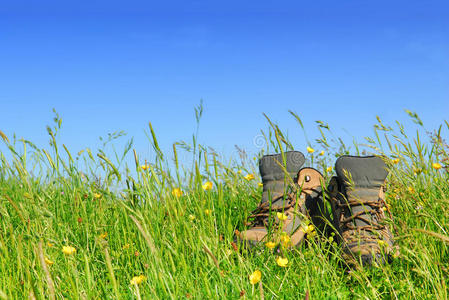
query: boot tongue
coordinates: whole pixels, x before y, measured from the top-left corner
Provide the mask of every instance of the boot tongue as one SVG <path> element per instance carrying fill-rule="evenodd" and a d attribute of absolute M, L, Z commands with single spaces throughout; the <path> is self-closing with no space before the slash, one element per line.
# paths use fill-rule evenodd
<path fill-rule="evenodd" d="M 274 155 L 267 155 L 262 157 L 259 162 L 259 169 L 263 184 L 262 204 L 283 196 L 286 185 L 284 184 L 291 182 L 286 177 L 282 166 L 284 166 L 282 154 L 276 154 Z M 285 169 L 293 182 L 298 172 L 305 162 L 305 157 L 301 152 L 295 151 L 284 152 L 286 163 Z M 272 201 L 272 207 L 275 208 L 282 207 L 283 203 L 282 199 L 277 201 Z"/>
<path fill-rule="evenodd" d="M 379 192 L 388 174 L 387 167 L 382 158 L 374 156 L 367 157 L 351 156 L 343 156 L 339 158 L 338 157 L 335 168 L 337 174 L 345 188 L 346 193 L 348 200 L 362 201 L 379 201 Z M 351 207 L 352 212 L 348 212 L 347 216 L 371 209 L 369 206 L 359 205 Z M 378 223 L 371 214 L 363 214 L 362 217 L 374 223 Z M 361 226 L 370 225 L 370 224 L 356 218 L 355 223 L 357 227 Z"/>

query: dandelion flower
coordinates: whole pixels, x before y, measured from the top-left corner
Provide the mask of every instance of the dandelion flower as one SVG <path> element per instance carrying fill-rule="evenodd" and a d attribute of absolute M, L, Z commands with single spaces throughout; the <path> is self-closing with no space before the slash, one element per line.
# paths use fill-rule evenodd
<path fill-rule="evenodd" d="M 263 184 L 259 182 L 258 185 L 258 187 L 263 187 Z"/>
<path fill-rule="evenodd" d="M 53 247 L 55 245 L 50 242 L 47 242 L 47 246 L 49 247 Z"/>
<path fill-rule="evenodd" d="M 122 247 L 124 250 L 125 250 L 129 248 L 130 246 L 130 244 L 128 243 L 126 244 Z"/>
<path fill-rule="evenodd" d="M 415 192 L 415 189 L 412 187 L 408 187 L 408 191 L 412 194 L 416 193 Z"/>
<path fill-rule="evenodd" d="M 205 215 L 210 215 L 211 214 L 211 210 L 209 209 L 205 209 L 204 211 Z"/>
<path fill-rule="evenodd" d="M 327 167 L 326 171 L 329 172 L 331 172 L 333 170 L 332 166 L 328 166 L 330 167 Z"/>
<path fill-rule="evenodd" d="M 176 197 L 180 197 L 183 193 L 181 189 L 179 188 L 174 188 L 172 191 L 172 195 Z"/>
<path fill-rule="evenodd" d="M 202 185 L 203 190 L 207 191 L 212 189 L 213 187 L 213 183 L 209 181 L 207 182 L 206 183 Z"/>
<path fill-rule="evenodd" d="M 288 216 L 285 214 L 281 212 L 277 212 L 277 214 L 276 214 L 278 218 L 280 221 L 284 221 L 288 219 Z"/>
<path fill-rule="evenodd" d="M 252 174 L 247 174 L 244 178 L 248 181 L 250 181 L 254 179 L 256 177 Z"/>
<path fill-rule="evenodd" d="M 106 231 L 105 233 L 99 235 L 100 240 L 101 239 L 105 239 L 107 236 L 108 235 Z"/>
<path fill-rule="evenodd" d="M 131 279 L 130 284 L 133 285 L 137 285 L 142 283 L 146 278 L 144 275 L 138 275 L 140 276 L 136 276 Z"/>
<path fill-rule="evenodd" d="M 326 151 L 322 150 L 319 155 L 322 156 L 324 156 L 325 152 Z"/>
<path fill-rule="evenodd" d="M 271 241 L 270 241 L 266 243 L 265 242 L 265 246 L 269 249 L 273 249 L 276 245 L 276 243 Z"/>
<path fill-rule="evenodd" d="M 238 170 L 238 172 L 236 173 L 241 174 L 242 172 L 242 170 Z"/>
<path fill-rule="evenodd" d="M 249 277 L 250 283 L 253 285 L 258 283 L 261 279 L 261 275 L 262 275 L 260 270 L 255 270 Z"/>
<path fill-rule="evenodd" d="M 189 217 L 189 218 L 191 221 L 195 220 L 196 217 L 194 215 L 190 214 Z"/>
<path fill-rule="evenodd" d="M 62 248 L 62 252 L 67 255 L 71 255 L 75 253 L 76 251 L 76 249 L 74 247 L 70 246 L 63 246 Z"/>
<path fill-rule="evenodd" d="M 308 146 L 307 148 L 307 152 L 310 153 L 314 153 L 315 150 L 312 148 Z"/>
<path fill-rule="evenodd" d="M 95 199 L 98 199 L 102 197 L 102 194 L 100 193 L 94 193 L 93 195 Z"/>
<path fill-rule="evenodd" d="M 149 169 L 149 165 L 147 164 L 143 165 L 141 167 L 143 171 L 145 171 Z"/>
<path fill-rule="evenodd" d="M 46 257 L 44 259 L 46 264 L 50 266 L 53 264 L 54 264 L 54 262 Z"/>
<path fill-rule="evenodd" d="M 442 165 L 441 167 L 441 164 L 437 163 L 433 163 L 432 166 L 435 170 L 437 170 L 441 169 Z"/>
<path fill-rule="evenodd" d="M 276 260 L 277 265 L 281 267 L 286 267 L 288 264 L 288 259 L 286 258 L 281 257 L 277 257 Z"/>

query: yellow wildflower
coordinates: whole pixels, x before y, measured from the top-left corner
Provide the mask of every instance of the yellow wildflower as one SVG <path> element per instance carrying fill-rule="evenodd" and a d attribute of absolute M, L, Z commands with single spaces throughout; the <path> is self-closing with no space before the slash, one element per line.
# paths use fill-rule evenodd
<path fill-rule="evenodd" d="M 209 209 L 205 209 L 204 211 L 205 215 L 210 215 L 211 214 L 211 210 Z"/>
<path fill-rule="evenodd" d="M 270 249 L 273 249 L 276 245 L 276 243 L 271 241 L 266 243 L 265 242 L 265 246 Z"/>
<path fill-rule="evenodd" d="M 277 214 L 276 214 L 278 218 L 280 221 L 284 221 L 288 219 L 288 216 L 285 214 L 281 212 L 277 212 Z"/>
<path fill-rule="evenodd" d="M 248 175 L 244 176 L 245 179 L 249 181 L 254 179 L 256 177 L 252 174 L 246 174 Z"/>
<path fill-rule="evenodd" d="M 435 170 L 437 170 L 441 169 L 442 165 L 441 167 L 441 164 L 437 163 L 433 163 L 432 166 Z"/>
<path fill-rule="evenodd" d="M 382 247 L 386 246 L 388 244 L 386 242 L 382 240 L 379 240 L 377 241 L 379 246 Z"/>
<path fill-rule="evenodd" d="M 420 174 L 420 172 L 421 174 L 423 170 L 422 169 L 422 168 L 414 168 L 414 174 L 415 176 Z"/>
<path fill-rule="evenodd" d="M 400 161 L 400 159 L 398 158 L 394 159 L 393 159 L 390 161 L 394 164 L 398 164 Z"/>
<path fill-rule="evenodd" d="M 180 197 L 183 193 L 181 189 L 179 188 L 174 188 L 172 191 L 172 195 L 176 197 Z"/>
<path fill-rule="evenodd" d="M 94 193 L 93 195 L 95 199 L 98 199 L 102 197 L 102 194 L 100 193 Z"/>
<path fill-rule="evenodd" d="M 144 275 L 138 275 L 140 276 L 136 276 L 131 279 L 130 284 L 133 285 L 137 285 L 142 283 L 146 278 Z"/>
<path fill-rule="evenodd" d="M 327 167 L 326 171 L 329 172 L 331 172 L 333 168 L 331 167 L 333 166 L 328 166 L 330 167 Z"/>
<path fill-rule="evenodd" d="M 55 263 L 46 257 L 44 259 L 46 264 L 50 266 Z"/>
<path fill-rule="evenodd" d="M 307 234 L 307 238 L 310 239 L 314 238 L 317 234 L 317 232 L 316 231 L 312 231 Z"/>
<path fill-rule="evenodd" d="M 76 251 L 76 249 L 74 247 L 70 246 L 63 246 L 62 248 L 62 252 L 67 255 L 71 255 L 75 253 Z"/>
<path fill-rule="evenodd" d="M 322 156 L 324 156 L 325 153 L 324 150 L 322 150 L 319 155 Z"/>
<path fill-rule="evenodd" d="M 308 146 L 307 148 L 307 152 L 310 153 L 314 153 L 315 150 L 312 148 Z"/>
<path fill-rule="evenodd" d="M 53 247 L 55 245 L 50 242 L 47 242 L 47 246 L 49 247 Z"/>
<path fill-rule="evenodd" d="M 387 207 L 382 207 L 382 209 L 384 212 L 387 211 Z"/>
<path fill-rule="evenodd" d="M 196 217 L 194 215 L 190 214 L 189 217 L 189 218 L 191 221 L 195 220 Z"/>
<path fill-rule="evenodd" d="M 306 233 L 310 233 L 314 231 L 315 229 L 314 225 L 312 224 L 309 225 L 304 228 L 304 232 Z"/>
<path fill-rule="evenodd" d="M 259 182 L 258 185 L 258 187 L 263 187 L 263 184 Z"/>
<path fill-rule="evenodd" d="M 415 192 L 415 189 L 412 187 L 408 187 L 408 191 L 412 194 L 416 193 Z"/>
<path fill-rule="evenodd" d="M 108 235 L 106 231 L 105 233 L 99 235 L 100 240 L 101 239 L 105 239 L 107 236 Z"/>
<path fill-rule="evenodd" d="M 213 187 L 213 183 L 209 181 L 207 182 L 206 183 L 202 185 L 203 190 L 207 191 L 212 189 Z"/>
<path fill-rule="evenodd" d="M 238 170 L 238 174 L 241 174 L 242 172 L 242 170 Z"/>
<path fill-rule="evenodd" d="M 288 259 L 287 258 L 277 257 L 276 260 L 277 265 L 281 267 L 286 267 L 288 263 Z"/>
<path fill-rule="evenodd" d="M 148 170 L 150 166 L 147 164 L 143 165 L 141 167 L 143 171 L 144 171 Z"/>
<path fill-rule="evenodd" d="M 315 228 L 313 224 L 309 224 L 311 225 L 306 225 L 301 228 L 304 233 L 308 235 L 306 236 L 310 239 L 316 236 L 317 234 L 315 230 Z"/>
<path fill-rule="evenodd" d="M 129 248 L 130 246 L 130 244 L 128 243 L 126 244 L 122 247 L 124 250 L 125 250 Z"/>
<path fill-rule="evenodd" d="M 255 270 L 249 277 L 250 283 L 253 285 L 258 283 L 261 279 L 261 275 L 262 275 L 260 270 Z"/>
<path fill-rule="evenodd" d="M 286 234 L 282 234 L 280 238 L 280 240 L 282 244 L 282 246 L 286 248 L 286 247 L 290 246 L 291 241 L 290 236 Z"/>

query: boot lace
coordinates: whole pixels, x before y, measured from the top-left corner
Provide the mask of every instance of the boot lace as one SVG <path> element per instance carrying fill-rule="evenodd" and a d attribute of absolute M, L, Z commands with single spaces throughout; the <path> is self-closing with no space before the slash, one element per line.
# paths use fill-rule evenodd
<path fill-rule="evenodd" d="M 277 207 L 270 207 L 270 201 L 260 203 L 256 209 L 252 211 L 245 224 L 245 226 L 249 226 L 249 227 L 261 225 L 267 227 L 269 226 L 272 217 L 274 212 L 283 212 L 293 207 L 297 204 L 297 197 L 298 193 L 305 194 L 306 189 L 300 189 L 296 186 L 292 186 L 292 192 L 288 193 L 284 200 L 283 199 L 284 196 L 279 197 L 271 201 L 272 204 L 278 201 L 285 201 L 284 205 Z M 322 195 L 322 191 L 314 188 L 310 188 L 306 190 L 317 193 L 318 195 Z M 279 222 L 276 218 L 273 224 L 278 225 Z"/>
<path fill-rule="evenodd" d="M 342 209 L 342 214 L 344 214 L 346 209 L 352 212 L 352 207 L 362 205 L 368 209 L 363 210 L 341 220 L 340 222 L 344 229 L 343 231 L 350 230 L 362 230 L 372 232 L 385 229 L 385 225 L 374 222 L 364 217 L 367 215 L 371 215 L 376 216 L 377 220 L 381 219 L 381 210 L 385 205 L 385 201 L 382 199 L 380 197 L 378 201 L 373 201 L 357 199 L 358 200 L 349 200 L 344 203 L 337 203 L 338 207 Z M 357 219 L 369 224 L 362 226 L 355 226 L 353 221 Z"/>
<path fill-rule="evenodd" d="M 259 225 L 268 226 L 270 222 L 270 216 L 272 216 L 272 212 L 282 212 L 290 208 L 295 206 L 297 201 L 296 198 L 296 193 L 292 192 L 287 194 L 286 198 L 284 199 L 285 203 L 283 206 L 272 208 L 270 205 L 269 201 L 260 203 L 256 209 L 252 211 L 245 224 L 245 226 L 251 227 Z M 283 200 L 284 196 L 281 196 L 271 201 L 272 203 Z"/>

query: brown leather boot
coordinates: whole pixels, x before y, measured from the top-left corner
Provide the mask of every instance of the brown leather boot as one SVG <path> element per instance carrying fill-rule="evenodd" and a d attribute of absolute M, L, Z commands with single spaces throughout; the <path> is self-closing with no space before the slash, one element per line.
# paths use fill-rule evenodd
<path fill-rule="evenodd" d="M 329 184 L 328 189 L 332 207 L 334 225 L 338 232 L 339 241 L 343 246 L 343 258 L 350 267 L 361 265 L 384 264 L 390 261 L 397 250 L 393 242 L 393 236 L 388 226 L 385 222 L 385 214 L 389 210 L 385 203 L 384 188 L 385 180 L 388 174 L 387 167 L 382 158 L 374 156 L 363 157 L 357 156 L 343 156 L 337 159 L 335 169 L 338 176 L 332 178 Z"/>
<path fill-rule="evenodd" d="M 276 245 L 279 241 L 284 246 L 298 246 L 313 226 L 308 226 L 310 216 L 315 225 L 322 228 L 325 207 L 322 198 L 322 189 L 323 177 L 318 171 L 312 168 L 301 168 L 306 160 L 301 152 L 291 151 L 285 153 L 285 163 L 281 154 L 263 156 L 259 163 L 260 173 L 262 177 L 263 187 L 262 200 L 256 209 L 252 212 L 245 225 L 248 229 L 236 234 L 237 239 L 247 246 L 253 246 L 263 243 L 270 243 L 266 245 Z"/>

